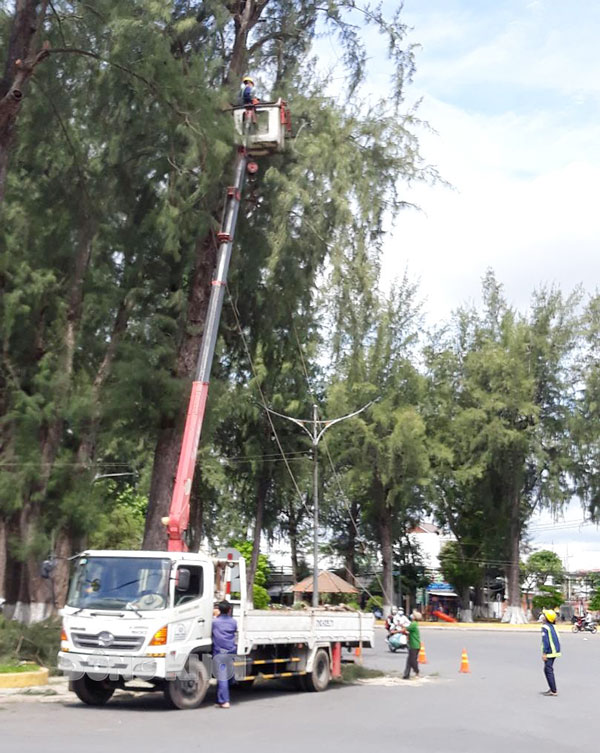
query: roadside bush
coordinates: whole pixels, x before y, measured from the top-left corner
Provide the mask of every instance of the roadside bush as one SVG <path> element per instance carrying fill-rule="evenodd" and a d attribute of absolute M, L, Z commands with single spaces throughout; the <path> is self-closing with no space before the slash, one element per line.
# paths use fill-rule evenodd
<path fill-rule="evenodd" d="M 61 621 L 57 618 L 53 618 L 28 626 L 16 621 L 8 620 L 0 616 L 0 664 L 17 664 L 22 661 L 30 661 L 51 669 L 56 669 L 56 659 L 60 643 Z"/>
<path fill-rule="evenodd" d="M 532 604 L 535 609 L 552 609 L 559 606 L 563 603 L 564 597 L 561 591 L 551 586 L 541 586 L 539 589 L 540 593 L 532 598 Z"/>
<path fill-rule="evenodd" d="M 371 612 L 375 608 L 383 609 L 383 601 L 382 597 L 378 596 L 371 596 L 367 601 L 365 608 L 365 612 Z"/>
<path fill-rule="evenodd" d="M 253 586 L 253 603 L 255 609 L 267 609 L 270 603 L 270 597 L 268 591 L 262 586 L 256 584 L 256 582 Z"/>

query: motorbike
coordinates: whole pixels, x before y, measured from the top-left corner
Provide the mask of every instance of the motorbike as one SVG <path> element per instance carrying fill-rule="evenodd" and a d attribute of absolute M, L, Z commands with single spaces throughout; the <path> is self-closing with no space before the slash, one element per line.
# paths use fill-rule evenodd
<path fill-rule="evenodd" d="M 597 633 L 597 625 L 593 622 L 578 621 L 573 623 L 572 630 L 573 633 L 584 632 L 589 632 L 593 634 Z"/>
<path fill-rule="evenodd" d="M 395 653 L 402 650 L 407 650 L 408 646 L 408 641 L 406 635 L 400 632 L 393 631 L 388 633 L 385 639 L 389 649 L 391 652 Z"/>

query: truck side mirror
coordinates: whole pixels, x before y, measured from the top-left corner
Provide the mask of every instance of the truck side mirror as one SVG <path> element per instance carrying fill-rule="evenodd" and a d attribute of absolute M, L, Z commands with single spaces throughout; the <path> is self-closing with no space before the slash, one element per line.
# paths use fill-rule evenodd
<path fill-rule="evenodd" d="M 189 589 L 190 583 L 191 573 L 189 569 L 185 568 L 178 568 L 177 575 L 176 590 L 180 592 L 184 592 Z"/>
<path fill-rule="evenodd" d="M 42 564 L 40 568 L 40 576 L 44 579 L 49 579 L 53 577 L 53 573 L 56 566 L 56 561 L 53 559 L 46 559 Z"/>

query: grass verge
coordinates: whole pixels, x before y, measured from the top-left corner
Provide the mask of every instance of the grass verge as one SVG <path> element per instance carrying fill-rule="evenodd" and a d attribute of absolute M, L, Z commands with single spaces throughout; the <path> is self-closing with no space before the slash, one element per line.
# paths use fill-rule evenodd
<path fill-rule="evenodd" d="M 39 665 L 33 663 L 11 664 L 0 663 L 0 674 L 5 673 L 22 673 L 27 672 L 36 671 L 40 669 Z"/>

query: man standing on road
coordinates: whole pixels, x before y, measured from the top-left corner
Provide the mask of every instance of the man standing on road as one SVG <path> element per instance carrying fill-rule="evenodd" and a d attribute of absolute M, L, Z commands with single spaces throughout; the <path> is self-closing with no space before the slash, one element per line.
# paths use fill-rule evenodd
<path fill-rule="evenodd" d="M 408 637 L 408 654 L 403 679 L 409 680 L 410 676 L 410 670 L 412 669 L 417 677 L 419 676 L 418 656 L 421 643 L 419 627 L 418 622 L 421 618 L 421 614 L 415 610 L 411 613 L 410 618 L 411 621 L 407 628 L 401 629 Z"/>
<path fill-rule="evenodd" d="M 556 612 L 553 610 L 548 610 L 544 609 L 540 618 L 542 625 L 542 657 L 544 664 L 544 672 L 549 688 L 543 695 L 548 696 L 558 696 L 554 673 L 554 663 L 555 659 L 561 656 L 560 645 L 557 633 L 554 624 L 556 620 Z"/>
<path fill-rule="evenodd" d="M 217 706 L 226 709 L 230 708 L 229 682 L 232 676 L 231 667 L 231 661 L 227 659 L 226 655 L 236 653 L 236 639 L 237 625 L 236 621 L 231 615 L 231 602 L 223 601 L 217 605 L 219 616 L 213 619 L 212 627 L 213 659 L 214 670 L 217 680 Z"/>

